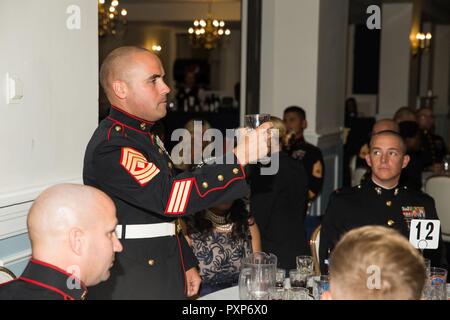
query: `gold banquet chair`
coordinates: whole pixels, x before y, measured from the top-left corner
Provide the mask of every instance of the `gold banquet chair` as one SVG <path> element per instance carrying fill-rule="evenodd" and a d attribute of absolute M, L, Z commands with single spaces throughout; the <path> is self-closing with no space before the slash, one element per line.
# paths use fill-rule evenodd
<path fill-rule="evenodd" d="M 16 279 L 16 277 L 13 272 L 6 268 L 0 266 L 0 284 L 8 282 L 12 280 Z"/>
<path fill-rule="evenodd" d="M 320 237 L 321 225 L 320 225 L 313 231 L 309 244 L 310 244 L 310 248 L 313 259 L 314 269 L 315 275 L 320 275 L 319 251 Z"/>

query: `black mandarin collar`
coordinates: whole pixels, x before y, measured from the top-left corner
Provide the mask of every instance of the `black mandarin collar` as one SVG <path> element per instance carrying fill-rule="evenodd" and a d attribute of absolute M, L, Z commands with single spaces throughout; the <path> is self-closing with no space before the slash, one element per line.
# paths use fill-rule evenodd
<path fill-rule="evenodd" d="M 59 268 L 50 264 L 35 259 L 31 259 L 23 273 L 19 278 L 20 280 L 38 285 L 61 294 L 67 300 L 85 300 L 87 293 L 87 289 L 83 282 L 82 282 L 70 274 Z M 73 286 L 74 288 L 69 288 L 68 284 Z M 76 282 L 80 282 L 78 286 Z"/>
<path fill-rule="evenodd" d="M 143 133 L 150 132 L 154 122 L 148 121 L 128 113 L 115 106 L 111 106 L 110 113 L 108 118 L 112 120 L 113 122 Z"/>
<path fill-rule="evenodd" d="M 401 190 L 402 189 L 404 189 L 398 185 L 396 187 L 389 189 L 384 188 L 380 186 L 373 182 L 371 178 L 366 180 L 363 184 L 364 188 L 372 191 L 376 194 L 380 196 L 391 197 L 397 196 Z"/>

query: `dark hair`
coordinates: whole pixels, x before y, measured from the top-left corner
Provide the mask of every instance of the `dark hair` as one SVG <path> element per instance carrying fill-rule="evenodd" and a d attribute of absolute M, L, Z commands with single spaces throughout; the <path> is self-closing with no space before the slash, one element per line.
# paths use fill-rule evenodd
<path fill-rule="evenodd" d="M 243 238 L 247 232 L 249 224 L 247 220 L 251 217 L 245 207 L 245 204 L 243 200 L 239 199 L 234 201 L 230 209 L 229 214 L 228 220 L 234 224 L 231 235 L 232 238 L 235 239 Z M 196 233 L 201 233 L 201 237 L 207 237 L 209 232 L 211 232 L 213 228 L 211 221 L 205 217 L 205 211 L 201 211 L 191 216 L 185 218 L 187 236 Z"/>
<path fill-rule="evenodd" d="M 303 108 L 302 108 L 298 106 L 289 106 L 284 110 L 284 114 L 294 112 L 295 114 L 296 112 L 298 116 L 304 120 L 306 119 L 306 113 Z"/>

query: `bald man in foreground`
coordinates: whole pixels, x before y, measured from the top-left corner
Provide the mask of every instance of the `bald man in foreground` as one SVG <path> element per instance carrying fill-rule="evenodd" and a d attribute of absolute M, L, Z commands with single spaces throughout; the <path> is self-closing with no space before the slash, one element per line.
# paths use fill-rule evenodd
<path fill-rule="evenodd" d="M 115 253 L 121 251 L 122 247 L 115 234 L 115 230 L 117 223 L 114 204 L 106 194 L 92 187 L 72 184 L 62 184 L 48 188 L 36 199 L 31 208 L 27 220 L 28 230 L 32 248 L 32 258 L 21 276 L 17 279 L 0 285 L 0 300 L 12 299 L 41 300 L 82 300 L 87 298 L 87 287 L 95 285 L 109 278 L 109 270 L 113 264 Z"/>

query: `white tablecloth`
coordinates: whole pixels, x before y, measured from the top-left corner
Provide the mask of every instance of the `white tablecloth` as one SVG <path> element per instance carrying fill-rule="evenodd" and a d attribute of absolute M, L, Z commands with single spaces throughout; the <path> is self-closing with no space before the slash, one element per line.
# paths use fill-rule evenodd
<path fill-rule="evenodd" d="M 199 300 L 239 300 L 239 286 L 235 286 L 233 287 L 232 287 L 217 291 L 199 298 Z M 291 279 L 287 278 L 285 280 L 285 285 L 284 283 L 285 288 L 290 288 L 290 280 Z"/>
<path fill-rule="evenodd" d="M 239 288 L 238 286 L 234 286 L 229 288 L 223 289 L 212 293 L 199 298 L 199 300 L 239 300 Z"/>
<path fill-rule="evenodd" d="M 232 287 L 217 291 L 199 298 L 199 300 L 239 300 L 239 287 L 237 286 L 233 286 L 235 287 Z M 448 300 L 450 300 L 450 285 L 448 282 L 447 284 L 447 292 Z M 286 284 L 290 287 L 289 283 Z"/>

